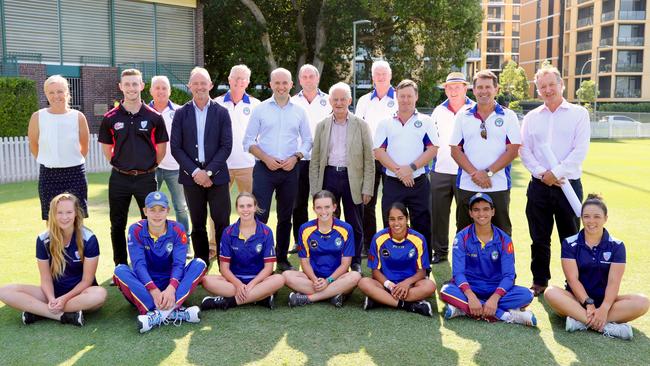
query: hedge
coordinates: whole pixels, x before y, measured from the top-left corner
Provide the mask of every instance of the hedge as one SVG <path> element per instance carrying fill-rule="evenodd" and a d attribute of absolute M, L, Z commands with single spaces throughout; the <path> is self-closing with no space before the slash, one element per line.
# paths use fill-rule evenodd
<path fill-rule="evenodd" d="M 598 103 L 598 112 L 629 112 L 646 113 L 650 113 L 650 103 Z"/>
<path fill-rule="evenodd" d="M 26 136 L 30 117 L 33 112 L 37 111 L 39 106 L 36 84 L 33 80 L 19 77 L 0 77 L 0 137 L 22 136 Z"/>

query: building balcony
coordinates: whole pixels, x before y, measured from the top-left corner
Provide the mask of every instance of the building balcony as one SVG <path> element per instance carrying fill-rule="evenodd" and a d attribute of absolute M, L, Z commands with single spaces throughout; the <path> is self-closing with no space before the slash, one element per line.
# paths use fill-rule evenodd
<path fill-rule="evenodd" d="M 617 63 L 616 66 L 616 71 L 619 72 L 642 72 L 643 70 L 643 64 L 641 63 Z"/>
<path fill-rule="evenodd" d="M 586 42 L 578 43 L 576 45 L 576 51 L 580 51 L 589 50 L 592 48 L 592 42 L 590 41 Z"/>
<path fill-rule="evenodd" d="M 504 36 L 505 32 L 501 30 L 497 31 L 492 31 L 488 30 L 487 33 L 487 35 L 488 37 L 493 36 Z"/>
<path fill-rule="evenodd" d="M 643 46 L 644 44 L 644 37 L 618 37 L 617 44 L 619 46 Z"/>
<path fill-rule="evenodd" d="M 620 11 L 619 14 L 619 19 L 622 20 L 645 20 L 646 18 L 646 12 L 644 11 Z"/>
<path fill-rule="evenodd" d="M 600 46 L 603 47 L 609 46 L 613 46 L 613 37 L 607 37 L 605 38 L 601 38 L 601 39 L 599 43 Z"/>
<path fill-rule="evenodd" d="M 584 17 L 586 18 L 581 18 L 577 20 L 577 28 L 593 25 L 593 17 Z"/>
<path fill-rule="evenodd" d="M 600 64 L 599 67 L 599 71 L 601 72 L 608 73 L 612 72 L 612 64 L 610 63 L 606 63 L 608 64 Z"/>
<path fill-rule="evenodd" d="M 488 47 L 487 50 L 488 53 L 503 53 L 504 51 L 503 47 Z"/>
<path fill-rule="evenodd" d="M 615 93 L 615 97 L 618 98 L 640 98 L 641 96 L 641 90 L 639 89 L 623 89 L 621 90 L 616 90 Z"/>
<path fill-rule="evenodd" d="M 582 4 L 584 3 L 591 2 L 594 0 L 577 0 L 577 4 Z"/>
<path fill-rule="evenodd" d="M 607 12 L 603 12 L 601 16 L 601 22 L 605 22 L 609 21 L 614 20 L 615 16 L 615 12 L 613 11 L 609 11 Z"/>
<path fill-rule="evenodd" d="M 470 51 L 469 51 L 466 56 L 467 60 L 470 61 L 480 61 L 481 57 L 481 53 L 480 49 L 475 49 Z"/>

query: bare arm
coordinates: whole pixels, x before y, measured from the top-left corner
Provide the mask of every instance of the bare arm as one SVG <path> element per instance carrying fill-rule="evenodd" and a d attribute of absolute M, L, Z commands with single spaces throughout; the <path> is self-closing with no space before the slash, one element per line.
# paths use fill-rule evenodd
<path fill-rule="evenodd" d="M 89 149 L 89 129 L 88 125 L 87 120 L 84 114 L 80 112 L 78 120 L 79 126 L 79 133 L 80 151 L 82 156 L 86 157 L 88 153 Z"/>
<path fill-rule="evenodd" d="M 53 281 L 51 272 L 49 262 L 48 260 L 37 260 L 40 277 L 40 286 L 48 301 L 49 302 L 55 299 L 53 285 Z"/>
<path fill-rule="evenodd" d="M 167 142 L 162 142 L 164 143 L 160 143 L 156 144 L 156 164 L 159 164 L 162 160 L 164 157 L 166 153 Z"/>
<path fill-rule="evenodd" d="M 103 155 L 105 156 L 106 160 L 110 162 L 112 157 L 113 146 L 108 144 L 103 144 L 102 142 L 101 146 Z"/>
<path fill-rule="evenodd" d="M 497 172 L 503 169 L 513 161 L 518 155 L 520 144 L 507 144 L 506 147 L 506 151 L 493 163 L 489 167 L 490 171 Z"/>
<path fill-rule="evenodd" d="M 38 140 L 39 142 L 39 127 L 38 112 L 34 112 L 31 117 L 29 122 L 28 129 L 28 134 L 29 146 L 31 154 L 36 158 L 38 157 L 39 147 Z"/>

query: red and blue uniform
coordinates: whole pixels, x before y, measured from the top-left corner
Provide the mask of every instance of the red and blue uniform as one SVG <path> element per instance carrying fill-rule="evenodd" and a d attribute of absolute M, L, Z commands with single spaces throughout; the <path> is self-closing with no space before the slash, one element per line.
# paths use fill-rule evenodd
<path fill-rule="evenodd" d="M 247 239 L 240 235 L 240 219 L 237 222 L 227 227 L 223 232 L 220 244 L 220 260 L 230 264 L 229 270 L 243 283 L 247 284 L 259 274 L 263 270 L 265 263 L 272 263 L 276 262 L 273 234 L 270 228 L 257 219 L 256 222 L 256 229 L 254 234 Z"/>
<path fill-rule="evenodd" d="M 600 306 L 604 298 L 607 285 L 610 267 L 612 263 L 626 263 L 626 250 L 623 242 L 611 236 L 605 228 L 600 243 L 592 248 L 588 247 L 585 241 L 584 234 L 584 230 L 573 236 L 566 238 L 562 243 L 561 258 L 575 260 L 578 268 L 578 279 L 583 286 L 589 297 L 593 299 L 596 307 Z M 565 290 L 572 291 L 567 282 Z"/>
<path fill-rule="evenodd" d="M 78 250 L 76 239 L 76 233 L 73 232 L 72 237 L 68 246 L 64 248 L 65 269 L 61 276 L 57 278 L 52 278 L 55 298 L 61 296 L 67 293 L 75 287 L 82 280 L 83 274 L 83 263 Z M 83 254 L 84 260 L 94 258 L 99 256 L 99 247 L 97 239 L 93 232 L 84 227 L 81 231 L 83 238 Z M 47 260 L 51 265 L 50 238 L 50 234 L 48 230 L 37 237 L 36 244 L 36 258 L 39 260 Z M 96 280 L 94 280 L 92 285 L 97 285 Z"/>
<path fill-rule="evenodd" d="M 157 288 L 163 291 L 171 284 L 176 290 L 176 306 L 180 307 L 187 297 L 196 288 L 207 269 L 206 263 L 200 259 L 194 259 L 185 266 L 187 251 L 187 236 L 181 225 L 174 221 L 167 219 L 167 230 L 161 237 L 153 238 L 150 234 L 148 228 L 148 221 L 144 219 L 130 226 L 128 238 L 128 249 L 132 268 L 122 264 L 115 267 L 114 281 L 129 302 L 135 305 L 142 315 L 157 308 L 149 291 Z"/>
<path fill-rule="evenodd" d="M 368 254 L 368 268 L 380 270 L 383 275 L 389 280 L 395 283 L 398 283 L 416 274 L 419 269 L 430 270 L 430 265 L 429 252 L 426 241 L 423 235 L 409 227 L 405 238 L 401 240 L 397 240 L 391 237 L 390 228 L 385 228 L 376 233 L 371 242 Z"/>
<path fill-rule="evenodd" d="M 528 305 L 533 300 L 533 293 L 527 288 L 515 285 L 515 265 L 514 246 L 512 240 L 504 231 L 493 225 L 493 239 L 484 244 L 480 241 L 476 234 L 475 225 L 471 224 L 456 235 L 453 245 L 452 280 L 441 288 L 441 300 L 458 308 L 469 315 L 470 311 L 464 291 L 471 288 L 483 305 L 495 291 L 501 296 L 496 309 L 496 318 L 501 319 L 504 313 L 511 309 L 519 309 Z"/>
<path fill-rule="evenodd" d="M 300 258 L 308 258 L 315 275 L 319 278 L 328 278 L 340 265 L 343 257 L 353 257 L 355 254 L 354 236 L 352 227 L 347 223 L 334 217 L 332 228 L 329 232 L 324 233 L 318 227 L 317 219 L 309 221 L 301 226 L 299 232 L 300 242 L 298 252 Z"/>

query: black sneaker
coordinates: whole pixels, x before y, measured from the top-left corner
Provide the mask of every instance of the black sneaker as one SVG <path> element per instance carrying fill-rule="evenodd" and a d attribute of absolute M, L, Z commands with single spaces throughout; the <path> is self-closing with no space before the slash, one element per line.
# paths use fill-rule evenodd
<path fill-rule="evenodd" d="M 214 309 L 227 310 L 228 306 L 227 300 L 222 296 L 210 297 L 212 296 L 207 296 L 202 300 L 200 308 L 202 310 L 210 310 Z"/>
<path fill-rule="evenodd" d="M 45 319 L 42 316 L 27 312 L 23 312 L 21 317 L 24 324 L 27 325 L 31 324 L 39 320 Z"/>
<path fill-rule="evenodd" d="M 364 300 L 363 306 L 363 310 L 367 310 L 366 311 L 377 307 L 377 305 L 370 297 L 366 296 Z"/>
<path fill-rule="evenodd" d="M 75 312 L 64 312 L 60 319 L 61 324 L 70 324 L 78 326 L 83 326 L 84 324 L 84 320 L 83 313 L 82 311 L 79 311 Z"/>
<path fill-rule="evenodd" d="M 294 254 L 298 253 L 298 244 L 294 244 L 294 246 L 287 252 L 290 254 Z"/>
<path fill-rule="evenodd" d="M 435 253 L 433 256 L 431 263 L 436 264 L 447 261 L 448 260 L 447 255 L 443 254 L 439 254 Z"/>
<path fill-rule="evenodd" d="M 351 267 L 351 271 L 355 271 L 359 273 L 362 273 L 362 269 L 360 264 L 358 263 L 352 263 L 350 269 Z"/>
<path fill-rule="evenodd" d="M 308 296 L 297 292 L 291 292 L 289 295 L 289 302 L 288 304 L 291 308 L 299 306 L 304 306 L 310 304 L 311 304 L 311 302 L 308 298 Z"/>
<path fill-rule="evenodd" d="M 331 298 L 330 299 L 330 303 L 336 307 L 340 309 L 343 305 L 344 298 L 343 294 L 337 294 L 337 295 Z"/>
<path fill-rule="evenodd" d="M 268 308 L 271 310 L 274 310 L 275 306 L 274 299 L 274 294 L 271 294 L 270 296 L 259 301 L 258 304 Z"/>
<path fill-rule="evenodd" d="M 413 304 L 413 305 L 410 310 L 411 311 L 422 315 L 431 317 L 433 316 L 431 304 L 427 301 L 426 300 L 422 300 Z"/>
<path fill-rule="evenodd" d="M 291 270 L 295 270 L 295 268 L 288 262 L 278 262 L 276 266 L 278 272 L 281 273 L 285 271 Z"/>

